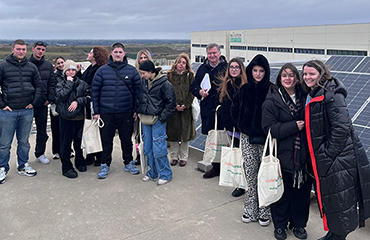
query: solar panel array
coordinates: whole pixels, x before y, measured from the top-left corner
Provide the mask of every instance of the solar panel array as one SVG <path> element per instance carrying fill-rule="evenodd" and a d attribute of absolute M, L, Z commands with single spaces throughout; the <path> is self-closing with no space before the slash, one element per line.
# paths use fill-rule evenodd
<path fill-rule="evenodd" d="M 333 71 L 340 71 L 349 72 L 353 71 L 356 66 L 364 59 L 364 57 L 350 56 L 334 56 L 332 57 L 326 61 L 327 66 Z"/>
<path fill-rule="evenodd" d="M 357 73 L 370 73 L 370 57 L 350 56 L 333 56 L 331 57 L 326 62 L 326 63 L 332 71 L 342 72 Z"/>
<path fill-rule="evenodd" d="M 369 73 L 370 73 L 370 57 L 365 57 L 363 60 L 354 71 L 354 72 Z"/>
<path fill-rule="evenodd" d="M 349 114 L 352 119 L 355 130 L 358 135 L 369 158 L 370 158 L 370 57 L 337 56 L 333 56 L 326 61 L 332 73 L 332 76 L 336 78 L 342 82 L 346 88 L 348 93 L 346 100 L 348 107 Z M 201 120 L 199 119 L 196 123 L 197 137 L 189 143 L 191 147 L 204 151 L 206 136 L 201 134 Z M 277 76 L 280 68 L 270 68 L 270 78 L 272 82 L 275 82 Z M 200 64 L 191 65 L 193 67 L 197 67 L 192 69 L 196 72 Z"/>

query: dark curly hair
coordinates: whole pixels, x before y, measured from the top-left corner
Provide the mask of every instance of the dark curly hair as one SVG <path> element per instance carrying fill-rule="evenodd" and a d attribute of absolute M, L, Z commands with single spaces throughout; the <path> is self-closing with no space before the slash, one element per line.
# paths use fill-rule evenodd
<path fill-rule="evenodd" d="M 107 49 L 103 47 L 99 46 L 95 46 L 94 48 L 93 46 L 93 56 L 95 59 L 97 65 L 100 66 L 107 64 L 109 56 L 109 53 Z"/>

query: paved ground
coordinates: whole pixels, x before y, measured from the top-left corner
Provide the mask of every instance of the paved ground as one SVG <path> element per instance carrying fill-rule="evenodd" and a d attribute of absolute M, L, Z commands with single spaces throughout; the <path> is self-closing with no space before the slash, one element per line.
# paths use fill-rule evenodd
<path fill-rule="evenodd" d="M 98 167 L 88 166 L 88 172 L 80 173 L 78 179 L 67 179 L 61 175 L 61 163 L 53 159 L 49 165 L 42 165 L 36 162 L 33 153 L 35 142 L 35 135 L 31 134 L 31 152 L 30 163 L 39 173 L 33 178 L 18 175 L 16 171 L 15 147 L 13 145 L 10 163 L 11 167 L 5 183 L 1 186 L 1 195 L 0 240 L 13 239 L 38 239 L 42 240 L 63 239 L 97 239 L 101 240 L 110 239 L 128 239 L 132 240 L 151 239 L 233 239 L 256 240 L 273 239 L 273 226 L 261 227 L 256 223 L 245 224 L 241 222 L 244 197 L 235 198 L 230 195 L 232 189 L 218 186 L 218 178 L 203 180 L 201 172 L 194 170 L 201 155 L 198 151 L 191 150 L 188 166 L 181 168 L 177 166 L 172 168 L 174 177 L 170 183 L 159 187 L 153 182 L 141 182 L 142 174 L 134 176 L 123 171 L 123 165 L 120 159 L 121 153 L 119 149 L 118 138 L 115 139 L 113 158 L 110 175 L 104 180 L 97 180 Z M 307 227 L 308 239 L 316 239 L 325 235 L 314 199 L 311 205 L 310 219 Z M 370 221 L 367 221 L 368 227 L 357 230 L 349 235 L 348 240 L 359 240 L 370 239 Z M 51 140 L 48 141 L 47 157 L 51 158 Z M 297 239 L 292 235 L 288 235 L 288 240 Z"/>

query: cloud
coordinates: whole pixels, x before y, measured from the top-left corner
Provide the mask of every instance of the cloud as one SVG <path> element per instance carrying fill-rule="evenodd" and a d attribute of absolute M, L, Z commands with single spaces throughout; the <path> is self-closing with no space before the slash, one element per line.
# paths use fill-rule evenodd
<path fill-rule="evenodd" d="M 370 2 L 363 0 L 346 1 L 342 0 L 334 0 L 320 1 L 316 0 L 304 1 L 283 0 L 267 1 L 238 0 L 228 1 L 216 0 L 212 1 L 202 0 L 173 1 L 165 0 L 152 1 L 146 0 L 123 1 L 113 0 L 92 0 L 40 1 L 40 2 L 21 0 L 10 1 L 0 0 L 0 38 L 10 39 L 19 38 L 47 38 L 51 39 L 62 38 L 93 39 L 151 39 L 158 38 L 189 39 L 192 31 L 226 30 L 258 28 L 335 24 L 359 23 L 368 21 L 368 10 L 370 6 Z"/>

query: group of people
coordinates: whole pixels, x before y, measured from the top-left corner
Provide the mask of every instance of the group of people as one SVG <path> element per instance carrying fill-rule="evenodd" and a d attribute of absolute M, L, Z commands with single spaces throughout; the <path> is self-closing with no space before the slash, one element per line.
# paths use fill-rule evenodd
<path fill-rule="evenodd" d="M 27 49 L 25 41 L 19 39 L 12 44 L 12 53 L 1 65 L 0 85 L 1 89 L 0 146 L 0 183 L 4 183 L 9 169 L 10 148 L 15 131 L 18 142 L 18 172 L 23 175 L 34 176 L 38 173 L 28 164 L 30 145 L 28 139 L 34 116 L 37 129 L 35 155 L 37 161 L 43 164 L 49 164 L 49 160 L 45 155 L 46 142 L 48 138 L 46 131 L 48 108 L 50 103 L 53 159 L 60 159 L 62 164 L 62 175 L 69 178 L 79 177 L 76 169 L 80 172 L 85 172 L 90 164 L 101 167 L 97 177 L 102 180 L 108 176 L 112 159 L 113 139 L 117 130 L 121 142 L 122 156 L 125 171 L 134 174 L 140 173 L 133 161 L 131 137 L 133 133 L 133 127 L 139 116 L 142 126 L 144 151 L 150 168 L 142 181 L 155 180 L 159 186 L 172 180 L 172 173 L 167 156 L 166 132 L 173 127 L 180 129 L 180 134 L 176 131 L 168 134 L 172 139 L 171 147 L 172 165 L 176 157 L 182 167 L 187 164 L 189 141 L 195 138 L 194 123 L 177 126 L 180 117 L 173 114 L 177 109 L 185 114 L 188 122 L 190 107 L 193 97 L 188 91 L 187 96 L 182 97 L 183 91 L 179 91 L 168 79 L 178 81 L 179 88 L 183 88 L 181 81 L 185 81 L 188 90 L 195 73 L 191 71 L 189 57 L 185 54 L 178 57 L 171 71 L 165 72 L 155 66 L 151 59 L 151 54 L 146 50 L 139 51 L 136 67 L 129 65 L 124 50 L 124 45 L 120 43 L 113 44 L 110 55 L 107 49 L 100 46 L 93 47 L 86 58 L 91 64 L 82 74 L 81 70 L 82 66 L 61 56 L 55 58 L 55 72 L 51 63 L 45 60 L 44 56 L 47 45 L 44 41 L 38 41 L 33 44 L 33 53 L 29 59 L 26 57 Z M 100 129 L 103 152 L 89 154 L 84 158 L 81 148 L 81 138 L 85 118 L 101 119 L 105 125 Z M 166 128 L 166 122 L 172 124 L 170 128 Z M 69 159 L 74 156 L 74 165 Z M 186 78 L 175 79 L 180 75 Z"/>
<path fill-rule="evenodd" d="M 32 55 L 28 60 L 26 42 L 17 39 L 12 46 L 12 52 L 0 66 L 0 183 L 4 183 L 9 169 L 10 148 L 15 131 L 18 142 L 18 174 L 34 177 L 37 173 L 28 163 L 30 146 L 29 137 L 33 116 L 37 127 L 35 155 L 37 161 L 46 164 L 50 161 L 45 157 L 47 106 L 51 104 L 51 121 L 53 141 L 53 159 L 61 159 L 63 176 L 75 179 L 78 175 L 75 168 L 82 173 L 87 170 L 86 165 L 93 164 L 101 167 L 97 177 L 102 180 L 108 176 L 112 159 L 113 139 L 117 130 L 120 138 L 124 170 L 133 174 L 140 173 L 133 162 L 131 137 L 137 120 L 141 122 L 144 152 L 149 168 L 142 180 L 146 182 L 155 181 L 159 185 L 166 184 L 173 179 L 171 166 L 187 166 L 189 143 L 196 136 L 192 111 L 192 103 L 195 96 L 200 102 L 203 135 L 215 127 L 215 110 L 220 104 L 218 129 L 225 129 L 236 136 L 235 147 L 241 147 L 247 189 L 235 189 L 231 195 L 240 196 L 245 192 L 244 210 L 241 220 L 246 223 L 257 222 L 262 226 L 268 226 L 272 218 L 275 239 L 286 239 L 288 228 L 299 239 L 307 239 L 306 225 L 309 217 L 310 193 L 313 185 L 316 191 L 319 208 L 327 234 L 319 240 L 343 239 L 358 226 L 362 227 L 370 214 L 370 166 L 366 153 L 354 131 L 345 102 L 347 92 L 340 81 L 332 77 L 327 66 L 317 59 L 304 63 L 301 74 L 293 64 L 282 65 L 274 85 L 270 80 L 270 66 L 265 56 L 258 54 L 251 60 L 246 68 L 240 59 L 234 58 L 228 62 L 221 54 L 220 46 L 212 42 L 206 47 L 207 58 L 195 74 L 191 69 L 188 54 L 179 54 L 170 70 L 164 71 L 154 65 L 149 51 L 145 50 L 138 52 L 135 66 L 129 66 L 122 43 L 114 43 L 110 54 L 104 47 L 95 46 L 86 59 L 92 64 L 81 74 L 81 64 L 59 57 L 55 60 L 56 70 L 43 58 L 47 44 L 41 41 L 34 43 Z M 278 143 L 278 156 L 281 165 L 284 185 L 284 193 L 281 199 L 267 207 L 258 207 L 257 176 L 262 157 L 264 141 L 269 130 Z M 100 129 L 103 152 L 87 155 L 84 159 L 81 148 L 81 133 L 85 118 L 101 119 L 105 125 Z M 220 174 L 220 163 L 213 163 L 213 168 L 204 174 L 203 178 L 212 178 Z M 170 161 L 167 156 L 167 141 L 170 147 Z M 76 156 L 73 167 L 70 156 Z M 210 81 L 205 89 L 204 81 Z"/>
<path fill-rule="evenodd" d="M 248 223 L 257 221 L 262 226 L 268 226 L 271 217 L 274 225 L 274 237 L 279 240 L 286 239 L 288 228 L 299 239 L 307 239 L 306 227 L 309 215 L 310 192 L 314 184 L 320 211 L 324 224 L 324 229 L 329 232 L 319 240 L 343 239 L 358 226 L 363 227 L 366 219 L 370 217 L 370 166 L 366 153 L 354 131 L 345 101 L 347 92 L 340 81 L 332 77 L 328 68 L 323 62 L 316 60 L 309 61 L 303 65 L 301 75 L 293 64 L 289 63 L 282 65 L 274 85 L 270 80 L 270 70 L 268 59 L 259 53 L 251 60 L 246 68 L 239 59 L 231 59 L 227 64 L 217 44 L 209 44 L 206 49 L 208 57 L 199 69 L 192 84 L 191 92 L 201 100 L 202 133 L 207 134 L 214 124 L 213 116 L 217 106 L 221 104 L 221 120 L 216 128 L 227 129 L 231 136 L 233 128 L 239 135 L 246 181 L 243 222 Z M 268 130 L 278 143 L 277 155 L 280 161 L 284 186 L 284 193 L 281 199 L 267 207 L 258 207 L 257 176 L 263 153 L 263 147 Z M 213 164 L 213 169 L 203 175 L 204 179 L 220 175 L 220 164 Z M 207 73 L 211 81 L 211 89 L 202 89 L 202 81 Z"/>

